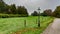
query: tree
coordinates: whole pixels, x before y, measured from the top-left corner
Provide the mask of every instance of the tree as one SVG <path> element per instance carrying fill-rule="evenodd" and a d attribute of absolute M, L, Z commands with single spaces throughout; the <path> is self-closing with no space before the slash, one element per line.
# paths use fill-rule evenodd
<path fill-rule="evenodd" d="M 12 14 L 16 14 L 16 8 L 15 4 L 13 4 L 10 6 L 10 10 Z"/>
<path fill-rule="evenodd" d="M 38 15 L 37 11 L 35 11 L 30 15 L 34 16 L 38 16 Z"/>
<path fill-rule="evenodd" d="M 46 9 L 48 10 L 44 10 L 43 14 L 42 12 L 43 16 L 51 16 L 52 12 L 52 10 L 50 9 Z"/>
<path fill-rule="evenodd" d="M 0 13 L 4 13 L 6 10 L 7 3 L 6 5 L 3 0 L 0 0 Z"/>
<path fill-rule="evenodd" d="M 6 16 L 10 16 L 8 15 L 10 14 L 14 15 L 12 16 L 17 15 L 18 17 L 23 16 L 28 16 L 28 14 L 27 9 L 23 6 L 18 6 L 18 8 L 16 8 L 15 4 L 9 5 L 6 4 L 6 2 L 5 4 L 3 0 L 0 0 L 0 13 L 5 14 L 9 14 Z M 5 17 L 5 16 L 4 15 L 4 17 Z"/>
<path fill-rule="evenodd" d="M 60 6 L 57 6 L 54 12 L 53 11 L 53 16 L 58 17 L 60 17 Z"/>
<path fill-rule="evenodd" d="M 5 13 L 8 14 L 13 14 L 11 10 L 11 6 L 7 5 L 6 8 L 6 9 Z"/>
<path fill-rule="evenodd" d="M 18 6 L 17 10 L 17 14 L 28 16 L 28 14 L 27 9 L 23 6 Z"/>

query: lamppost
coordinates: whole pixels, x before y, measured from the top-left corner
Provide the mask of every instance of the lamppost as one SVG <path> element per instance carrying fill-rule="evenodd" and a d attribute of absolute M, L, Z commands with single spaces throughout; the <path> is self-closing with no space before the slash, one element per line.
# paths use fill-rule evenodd
<path fill-rule="evenodd" d="M 39 6 L 38 11 L 38 27 L 40 27 L 40 10 L 41 10 Z"/>

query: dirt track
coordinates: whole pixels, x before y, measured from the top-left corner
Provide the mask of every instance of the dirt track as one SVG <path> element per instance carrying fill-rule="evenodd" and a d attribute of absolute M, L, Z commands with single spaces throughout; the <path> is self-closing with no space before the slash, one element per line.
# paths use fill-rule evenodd
<path fill-rule="evenodd" d="M 60 19 L 56 18 L 52 24 L 50 24 L 47 28 L 42 34 L 60 34 Z"/>

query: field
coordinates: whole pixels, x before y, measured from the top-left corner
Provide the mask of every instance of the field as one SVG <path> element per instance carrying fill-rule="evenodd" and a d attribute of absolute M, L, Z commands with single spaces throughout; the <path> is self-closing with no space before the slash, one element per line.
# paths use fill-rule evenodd
<path fill-rule="evenodd" d="M 9 18 L 0 18 L 0 34 L 40 34 L 43 30 L 44 32 L 44 30 L 49 24 L 50 23 L 52 22 L 54 18 L 52 17 L 45 17 L 41 16 L 40 19 L 41 27 L 39 28 L 38 29 L 37 22 L 38 17 L 34 16 L 36 17 L 31 16 L 29 17 L 21 17 Z M 26 19 L 26 27 L 24 26 L 24 22 Z"/>

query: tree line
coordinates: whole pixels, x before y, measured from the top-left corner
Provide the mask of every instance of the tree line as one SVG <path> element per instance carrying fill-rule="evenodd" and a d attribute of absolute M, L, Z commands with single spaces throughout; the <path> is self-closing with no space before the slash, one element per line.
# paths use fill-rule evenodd
<path fill-rule="evenodd" d="M 13 15 L 17 14 L 23 16 L 28 16 L 28 14 L 27 9 L 23 6 L 17 6 L 17 8 L 15 4 L 7 5 L 6 2 L 5 4 L 3 0 L 0 0 L 0 14 L 13 14 Z"/>
<path fill-rule="evenodd" d="M 29 16 L 28 13 L 27 9 L 23 6 L 17 6 L 17 8 L 15 4 L 8 5 L 2 0 L 0 0 L 0 17 L 19 17 L 24 16 L 22 17 L 26 16 L 25 17 Z M 34 11 L 32 14 L 31 12 L 31 16 L 39 16 L 37 15 L 46 16 L 51 16 L 56 17 L 60 17 L 60 6 L 57 6 L 55 10 L 53 12 L 51 9 L 47 9 L 43 11 L 44 12 L 39 14 L 37 11 Z"/>
<path fill-rule="evenodd" d="M 40 16 L 51 16 L 60 18 L 60 6 L 57 6 L 55 10 L 53 12 L 51 9 L 47 9 L 42 12 L 44 13 L 40 13 Z M 38 16 L 38 12 L 36 11 L 35 11 L 30 15 L 34 16 Z"/>

